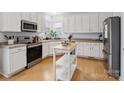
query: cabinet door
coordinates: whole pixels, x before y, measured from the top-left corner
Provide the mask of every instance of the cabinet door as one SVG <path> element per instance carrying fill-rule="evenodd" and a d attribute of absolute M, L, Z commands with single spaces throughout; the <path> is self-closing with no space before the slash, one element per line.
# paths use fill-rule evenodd
<path fill-rule="evenodd" d="M 99 46 L 99 56 L 100 58 L 104 58 L 103 49 L 103 43 L 100 43 Z"/>
<path fill-rule="evenodd" d="M 91 55 L 90 56 L 92 57 L 99 58 L 99 43 L 91 43 L 90 47 L 91 47 L 90 53 Z"/>
<path fill-rule="evenodd" d="M 63 17 L 63 31 L 65 32 L 69 32 L 69 27 L 68 18 L 67 17 Z"/>
<path fill-rule="evenodd" d="M 30 19 L 30 13 L 28 12 L 22 12 L 21 15 L 21 19 L 30 21 L 31 17 Z"/>
<path fill-rule="evenodd" d="M 36 31 L 40 32 L 45 31 L 45 17 L 42 13 L 38 13 L 37 16 L 37 20 L 38 30 Z"/>
<path fill-rule="evenodd" d="M 12 32 L 21 32 L 20 25 L 21 27 L 21 16 L 19 12 L 12 12 L 10 13 L 3 13 L 3 25 L 2 29 L 3 31 Z"/>
<path fill-rule="evenodd" d="M 58 45 L 62 43 L 60 42 L 50 42 L 50 46 L 49 44 L 50 48 L 49 54 L 51 54 L 49 55 L 53 54 L 53 48 Z"/>
<path fill-rule="evenodd" d="M 69 32 L 75 32 L 75 16 L 71 16 L 69 17 L 68 18 L 68 22 L 69 30 L 68 28 Z"/>
<path fill-rule="evenodd" d="M 11 53 L 10 56 L 10 71 L 11 73 L 15 72 L 20 69 L 25 67 L 27 63 L 26 62 L 26 51 L 20 51 L 22 52 Z"/>
<path fill-rule="evenodd" d="M 83 27 L 83 32 L 89 32 L 89 15 L 85 15 L 81 16 L 83 17 L 83 23 L 82 21 Z"/>
<path fill-rule="evenodd" d="M 84 51 L 83 55 L 86 56 L 90 56 L 90 43 L 85 42 L 83 46 L 83 51 Z"/>
<path fill-rule="evenodd" d="M 121 12 L 113 12 L 113 16 L 117 16 L 121 17 Z"/>
<path fill-rule="evenodd" d="M 43 43 L 42 46 L 42 58 L 44 58 L 48 56 L 49 54 L 49 43 Z"/>
<path fill-rule="evenodd" d="M 83 26 L 82 22 L 83 20 L 82 16 L 80 15 L 76 15 L 75 20 L 75 31 L 76 33 L 80 32 L 78 33 L 82 32 Z"/>
<path fill-rule="evenodd" d="M 90 24 L 90 32 L 98 32 L 98 14 L 91 14 L 90 16 L 90 20 L 89 18 L 90 21 L 89 26 Z"/>
<path fill-rule="evenodd" d="M 30 20 L 33 22 L 37 22 L 37 13 L 35 12 L 31 12 L 30 15 Z"/>
<path fill-rule="evenodd" d="M 83 56 L 83 47 L 81 42 L 79 43 L 78 44 L 76 48 L 77 56 Z"/>

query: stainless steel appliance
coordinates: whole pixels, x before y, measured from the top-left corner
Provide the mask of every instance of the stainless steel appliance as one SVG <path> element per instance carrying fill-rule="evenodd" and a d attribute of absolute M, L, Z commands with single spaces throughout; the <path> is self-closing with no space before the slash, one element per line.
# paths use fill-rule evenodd
<path fill-rule="evenodd" d="M 121 40 L 120 38 L 121 34 L 120 36 L 121 31 L 121 27 L 119 26 L 121 26 L 120 17 L 110 17 L 106 19 L 105 20 L 103 24 L 104 24 L 103 36 L 104 40 L 103 39 L 104 44 L 104 48 L 103 50 L 105 59 L 107 60 L 108 66 L 107 64 L 108 73 L 113 76 L 115 77 L 119 77 L 120 75 L 120 48 L 121 50 L 120 45 L 120 40 Z"/>
<path fill-rule="evenodd" d="M 21 31 L 32 32 L 36 32 L 37 30 L 37 23 L 25 20 L 21 20 Z"/>
<path fill-rule="evenodd" d="M 41 62 L 42 56 L 42 43 L 34 43 L 32 44 L 28 44 L 27 47 L 27 66 L 28 68 L 37 63 L 39 63 L 40 60 Z"/>

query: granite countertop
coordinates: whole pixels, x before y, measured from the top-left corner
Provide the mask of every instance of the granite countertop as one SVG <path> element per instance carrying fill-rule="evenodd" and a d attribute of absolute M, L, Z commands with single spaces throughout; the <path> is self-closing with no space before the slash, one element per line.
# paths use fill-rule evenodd
<path fill-rule="evenodd" d="M 0 44 L 0 48 L 13 48 L 25 46 L 28 44 L 17 43 L 11 44 L 6 43 L 8 42 L 1 42 Z M 87 42 L 98 43 L 102 43 L 104 42 L 97 40 L 99 39 L 83 39 L 73 38 L 72 41 L 81 42 Z M 41 42 L 37 42 L 40 43 L 53 42 L 60 42 L 64 40 L 62 39 L 50 39 L 48 40 L 42 40 Z"/>
<path fill-rule="evenodd" d="M 2 42 L 4 43 L 0 43 L 0 48 L 15 48 L 19 47 L 26 46 L 26 44 L 9 44 L 6 42 Z"/>

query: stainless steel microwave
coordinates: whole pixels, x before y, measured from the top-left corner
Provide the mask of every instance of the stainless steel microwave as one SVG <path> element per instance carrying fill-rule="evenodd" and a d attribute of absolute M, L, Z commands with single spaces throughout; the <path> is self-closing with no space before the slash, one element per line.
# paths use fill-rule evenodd
<path fill-rule="evenodd" d="M 33 22 L 25 20 L 21 20 L 21 31 L 26 32 L 36 32 L 37 30 L 37 23 L 35 22 Z"/>

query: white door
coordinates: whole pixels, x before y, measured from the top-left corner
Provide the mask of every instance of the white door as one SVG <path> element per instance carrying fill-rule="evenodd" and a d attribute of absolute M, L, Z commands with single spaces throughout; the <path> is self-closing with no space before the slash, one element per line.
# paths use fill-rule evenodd
<path fill-rule="evenodd" d="M 12 73 L 26 66 L 26 51 L 19 51 L 21 52 L 11 53 L 10 56 L 10 72 Z"/>
<path fill-rule="evenodd" d="M 89 29 L 90 27 L 90 32 L 98 32 L 98 14 L 91 14 L 90 17 L 89 21 L 90 20 L 89 26 L 90 25 Z"/>

